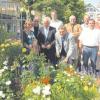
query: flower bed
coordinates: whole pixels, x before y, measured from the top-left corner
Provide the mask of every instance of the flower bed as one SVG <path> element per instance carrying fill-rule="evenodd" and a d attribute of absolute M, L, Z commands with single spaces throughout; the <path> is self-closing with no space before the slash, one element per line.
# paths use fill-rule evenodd
<path fill-rule="evenodd" d="M 0 65 L 0 99 L 11 100 L 15 99 L 20 100 L 100 100 L 100 88 L 99 79 L 98 81 L 90 76 L 86 75 L 82 75 L 78 73 L 75 71 L 73 66 L 62 63 L 61 63 L 57 65 L 58 69 L 54 70 L 56 69 L 48 63 L 45 62 L 45 58 L 44 55 L 37 55 L 33 52 L 32 52 L 29 54 L 26 53 L 27 51 L 24 47 L 21 52 L 21 47 L 20 42 L 19 42 L 16 40 L 11 40 L 13 41 L 8 41 L 0 45 L 0 50 L 1 48 L 0 54 L 1 58 Z"/>

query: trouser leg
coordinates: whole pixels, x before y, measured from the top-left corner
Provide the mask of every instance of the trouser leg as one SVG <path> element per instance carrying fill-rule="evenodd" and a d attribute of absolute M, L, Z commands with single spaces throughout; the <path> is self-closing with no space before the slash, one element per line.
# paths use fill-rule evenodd
<path fill-rule="evenodd" d="M 88 72 L 88 62 L 90 54 L 90 52 L 88 48 L 87 47 L 83 47 L 83 65 L 85 69 L 86 72 Z"/>

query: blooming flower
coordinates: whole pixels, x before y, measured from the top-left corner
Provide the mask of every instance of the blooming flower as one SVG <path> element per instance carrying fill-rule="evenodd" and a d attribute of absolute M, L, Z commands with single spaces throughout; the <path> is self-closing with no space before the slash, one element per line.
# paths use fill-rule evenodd
<path fill-rule="evenodd" d="M 0 91 L 0 97 L 5 98 L 5 94 L 2 92 L 4 91 Z"/>
<path fill-rule="evenodd" d="M 22 53 L 25 53 L 27 51 L 26 48 L 22 48 Z"/>
<path fill-rule="evenodd" d="M 5 98 L 5 94 L 2 94 L 2 98 Z"/>
<path fill-rule="evenodd" d="M 2 96 L 3 92 L 4 91 L 0 91 L 0 96 Z"/>
<path fill-rule="evenodd" d="M 88 91 L 88 86 L 84 86 L 84 90 L 87 91 Z"/>
<path fill-rule="evenodd" d="M 5 47 L 9 47 L 11 45 L 7 43 L 6 45 L 5 43 Z"/>
<path fill-rule="evenodd" d="M 1 74 L 6 70 L 2 69 L 0 70 L 0 74 Z"/>
<path fill-rule="evenodd" d="M 47 85 L 47 83 L 48 85 L 50 81 L 50 77 L 43 77 L 45 78 L 41 79 L 41 82 Z"/>
<path fill-rule="evenodd" d="M 62 72 L 66 75 L 67 75 L 67 72 L 65 71 Z"/>
<path fill-rule="evenodd" d="M 91 82 L 89 82 L 88 84 L 90 87 L 91 83 Z"/>
<path fill-rule="evenodd" d="M 6 66 L 3 67 L 5 71 L 6 70 L 9 68 Z"/>
<path fill-rule="evenodd" d="M 3 65 L 7 65 L 8 63 L 8 61 L 6 59 L 3 63 Z"/>
<path fill-rule="evenodd" d="M 9 85 L 11 84 L 11 81 L 5 81 L 7 82 L 4 84 Z"/>
<path fill-rule="evenodd" d="M 72 75 L 68 74 L 66 75 L 69 77 Z"/>
<path fill-rule="evenodd" d="M 42 92 L 44 96 L 47 96 L 51 94 L 50 89 L 50 85 L 48 84 L 49 85 L 45 85 L 45 88 L 44 86 Z"/>
<path fill-rule="evenodd" d="M 1 48 L 5 46 L 6 45 L 2 44 L 0 46 Z"/>
<path fill-rule="evenodd" d="M 2 47 L 1 51 L 5 51 L 4 47 L 3 49 Z"/>
<path fill-rule="evenodd" d="M 40 86 L 37 86 L 37 87 L 33 89 L 33 93 L 38 94 L 36 95 L 40 95 L 41 90 Z"/>
<path fill-rule="evenodd" d="M 73 66 L 71 65 L 68 67 L 73 68 Z"/>

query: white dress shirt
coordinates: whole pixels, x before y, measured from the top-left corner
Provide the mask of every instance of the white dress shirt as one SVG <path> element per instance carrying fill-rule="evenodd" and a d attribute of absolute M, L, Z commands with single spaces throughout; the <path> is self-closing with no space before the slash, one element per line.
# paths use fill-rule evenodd
<path fill-rule="evenodd" d="M 88 46 L 99 46 L 100 44 L 100 30 L 96 29 L 92 29 L 94 30 L 88 28 L 84 30 L 83 30 L 79 37 L 79 39 L 82 43 L 83 45 Z"/>
<path fill-rule="evenodd" d="M 58 31 L 58 28 L 63 25 L 63 22 L 59 20 L 53 21 L 51 19 L 50 26 L 51 26 L 57 29 L 55 30 Z"/>
<path fill-rule="evenodd" d="M 88 25 L 87 25 L 83 23 L 82 25 L 81 23 L 82 30 L 84 30 L 88 28 Z"/>
<path fill-rule="evenodd" d="M 49 27 L 47 28 L 44 27 L 44 32 L 46 39 L 48 37 Z"/>

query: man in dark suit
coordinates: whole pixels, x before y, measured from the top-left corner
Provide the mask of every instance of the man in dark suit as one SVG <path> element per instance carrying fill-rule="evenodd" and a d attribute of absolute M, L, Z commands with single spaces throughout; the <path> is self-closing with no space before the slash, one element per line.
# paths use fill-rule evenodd
<path fill-rule="evenodd" d="M 56 64 L 55 53 L 56 49 L 55 51 L 55 37 L 56 29 L 48 25 L 50 25 L 50 18 L 49 17 L 45 17 L 43 20 L 43 28 L 42 26 L 39 30 L 38 36 L 36 37 L 38 37 L 38 41 L 40 46 L 40 53 L 44 53 L 45 57 L 46 55 L 46 60 L 51 62 L 51 63 L 55 65 Z"/>
<path fill-rule="evenodd" d="M 33 20 L 33 28 L 34 34 L 37 40 L 38 31 L 41 26 L 40 24 L 40 20 L 39 16 L 35 16 Z"/>

